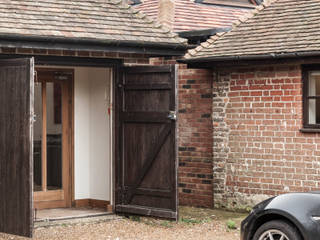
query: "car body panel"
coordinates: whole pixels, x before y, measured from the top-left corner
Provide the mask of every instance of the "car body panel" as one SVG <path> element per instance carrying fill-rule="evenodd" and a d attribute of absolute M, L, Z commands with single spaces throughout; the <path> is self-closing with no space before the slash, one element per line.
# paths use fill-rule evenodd
<path fill-rule="evenodd" d="M 319 192 L 314 192 L 310 193 L 291 193 L 282 195 L 272 198 L 266 200 L 260 203 L 254 207 L 250 215 L 242 222 L 241 227 L 241 240 L 251 240 L 252 237 L 256 228 L 256 224 L 260 222 L 260 219 L 264 218 L 268 218 L 268 216 L 277 216 L 282 219 L 286 219 L 290 222 L 294 224 L 299 230 L 304 240 L 314 240 L 320 238 L 320 221 L 316 221 L 311 217 L 316 216 L 320 216 L 320 196 Z"/>

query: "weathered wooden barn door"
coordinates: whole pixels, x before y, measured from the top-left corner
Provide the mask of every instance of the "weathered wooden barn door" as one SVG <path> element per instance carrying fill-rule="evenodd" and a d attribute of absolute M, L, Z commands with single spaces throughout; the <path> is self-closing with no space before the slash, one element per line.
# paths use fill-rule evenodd
<path fill-rule="evenodd" d="M 172 66 L 142 67 L 131 67 L 123 68 L 121 72 L 122 76 L 117 87 L 117 101 L 120 105 L 118 111 L 118 151 L 116 165 L 116 212 L 121 213 L 128 213 L 177 219 L 177 184 L 176 117 L 176 66 Z"/>
<path fill-rule="evenodd" d="M 32 128 L 33 96 L 33 75 L 34 68 L 33 59 L 16 59 L 12 60 L 0 60 L 0 232 L 30 237 L 32 236 L 33 228 L 32 197 L 32 168 L 33 164 L 32 135 L 33 135 Z"/>

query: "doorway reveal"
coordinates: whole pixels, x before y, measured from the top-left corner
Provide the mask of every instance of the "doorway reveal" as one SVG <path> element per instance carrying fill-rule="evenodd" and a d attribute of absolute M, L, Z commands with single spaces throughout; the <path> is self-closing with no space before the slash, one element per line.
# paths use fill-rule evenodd
<path fill-rule="evenodd" d="M 112 195 L 112 125 L 112 106 L 111 108 L 112 91 L 111 76 L 112 72 L 110 68 L 82 67 L 75 67 L 74 97 L 75 104 L 74 109 L 75 128 L 74 131 L 74 198 L 76 206 L 91 205 L 107 205 L 111 203 Z"/>
<path fill-rule="evenodd" d="M 111 210 L 112 194 L 112 113 L 111 109 L 112 89 L 112 72 L 111 68 L 41 66 L 36 69 L 35 98 L 34 102 L 36 118 L 34 126 L 34 208 L 38 210 L 71 207 L 95 207 Z"/>

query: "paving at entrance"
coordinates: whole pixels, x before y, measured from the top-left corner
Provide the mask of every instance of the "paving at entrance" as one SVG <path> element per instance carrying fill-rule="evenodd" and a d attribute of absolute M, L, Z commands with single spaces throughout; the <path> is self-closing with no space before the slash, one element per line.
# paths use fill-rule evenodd
<path fill-rule="evenodd" d="M 38 227 L 35 229 L 34 240 L 62 239 L 79 240 L 77 239 L 90 240 L 92 239 L 97 240 L 183 240 L 190 239 L 205 240 L 209 239 L 216 240 L 235 240 L 239 239 L 239 227 L 240 221 L 244 218 L 246 214 L 233 213 L 215 210 L 188 208 L 182 208 L 181 211 L 180 221 L 178 223 L 165 220 L 160 220 L 149 218 L 130 217 L 129 219 L 112 215 L 101 217 L 96 217 L 85 219 L 75 222 L 75 220 L 62 222 L 56 226 L 44 227 Z M 231 230 L 226 227 L 226 223 L 229 219 L 235 221 L 238 228 L 237 230 Z M 0 234 L 0 239 L 10 240 L 8 239 L 27 240 L 24 238 L 20 238 L 12 236 Z"/>

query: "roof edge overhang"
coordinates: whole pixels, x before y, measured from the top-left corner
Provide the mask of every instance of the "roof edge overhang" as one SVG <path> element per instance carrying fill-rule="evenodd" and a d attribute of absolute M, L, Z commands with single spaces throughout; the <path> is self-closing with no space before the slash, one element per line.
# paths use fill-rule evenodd
<path fill-rule="evenodd" d="M 212 68 L 214 65 L 219 64 L 231 62 L 253 61 L 266 60 L 289 59 L 301 58 L 310 57 L 319 57 L 320 55 L 320 51 L 300 51 L 302 52 L 282 53 L 275 53 L 255 55 L 251 55 L 231 56 L 211 57 L 191 59 L 182 59 L 178 60 L 178 62 L 188 64 L 189 67 L 198 68 Z"/>
<path fill-rule="evenodd" d="M 186 44 L 181 43 L 161 43 L 137 41 L 124 41 L 102 40 L 96 39 L 74 38 L 51 37 L 43 36 L 32 36 L 0 34 L 0 47 L 10 47 L 38 49 L 66 50 L 81 51 L 106 51 L 110 52 L 133 53 L 146 54 L 154 56 L 180 56 L 184 55 L 187 49 L 191 47 Z"/>

